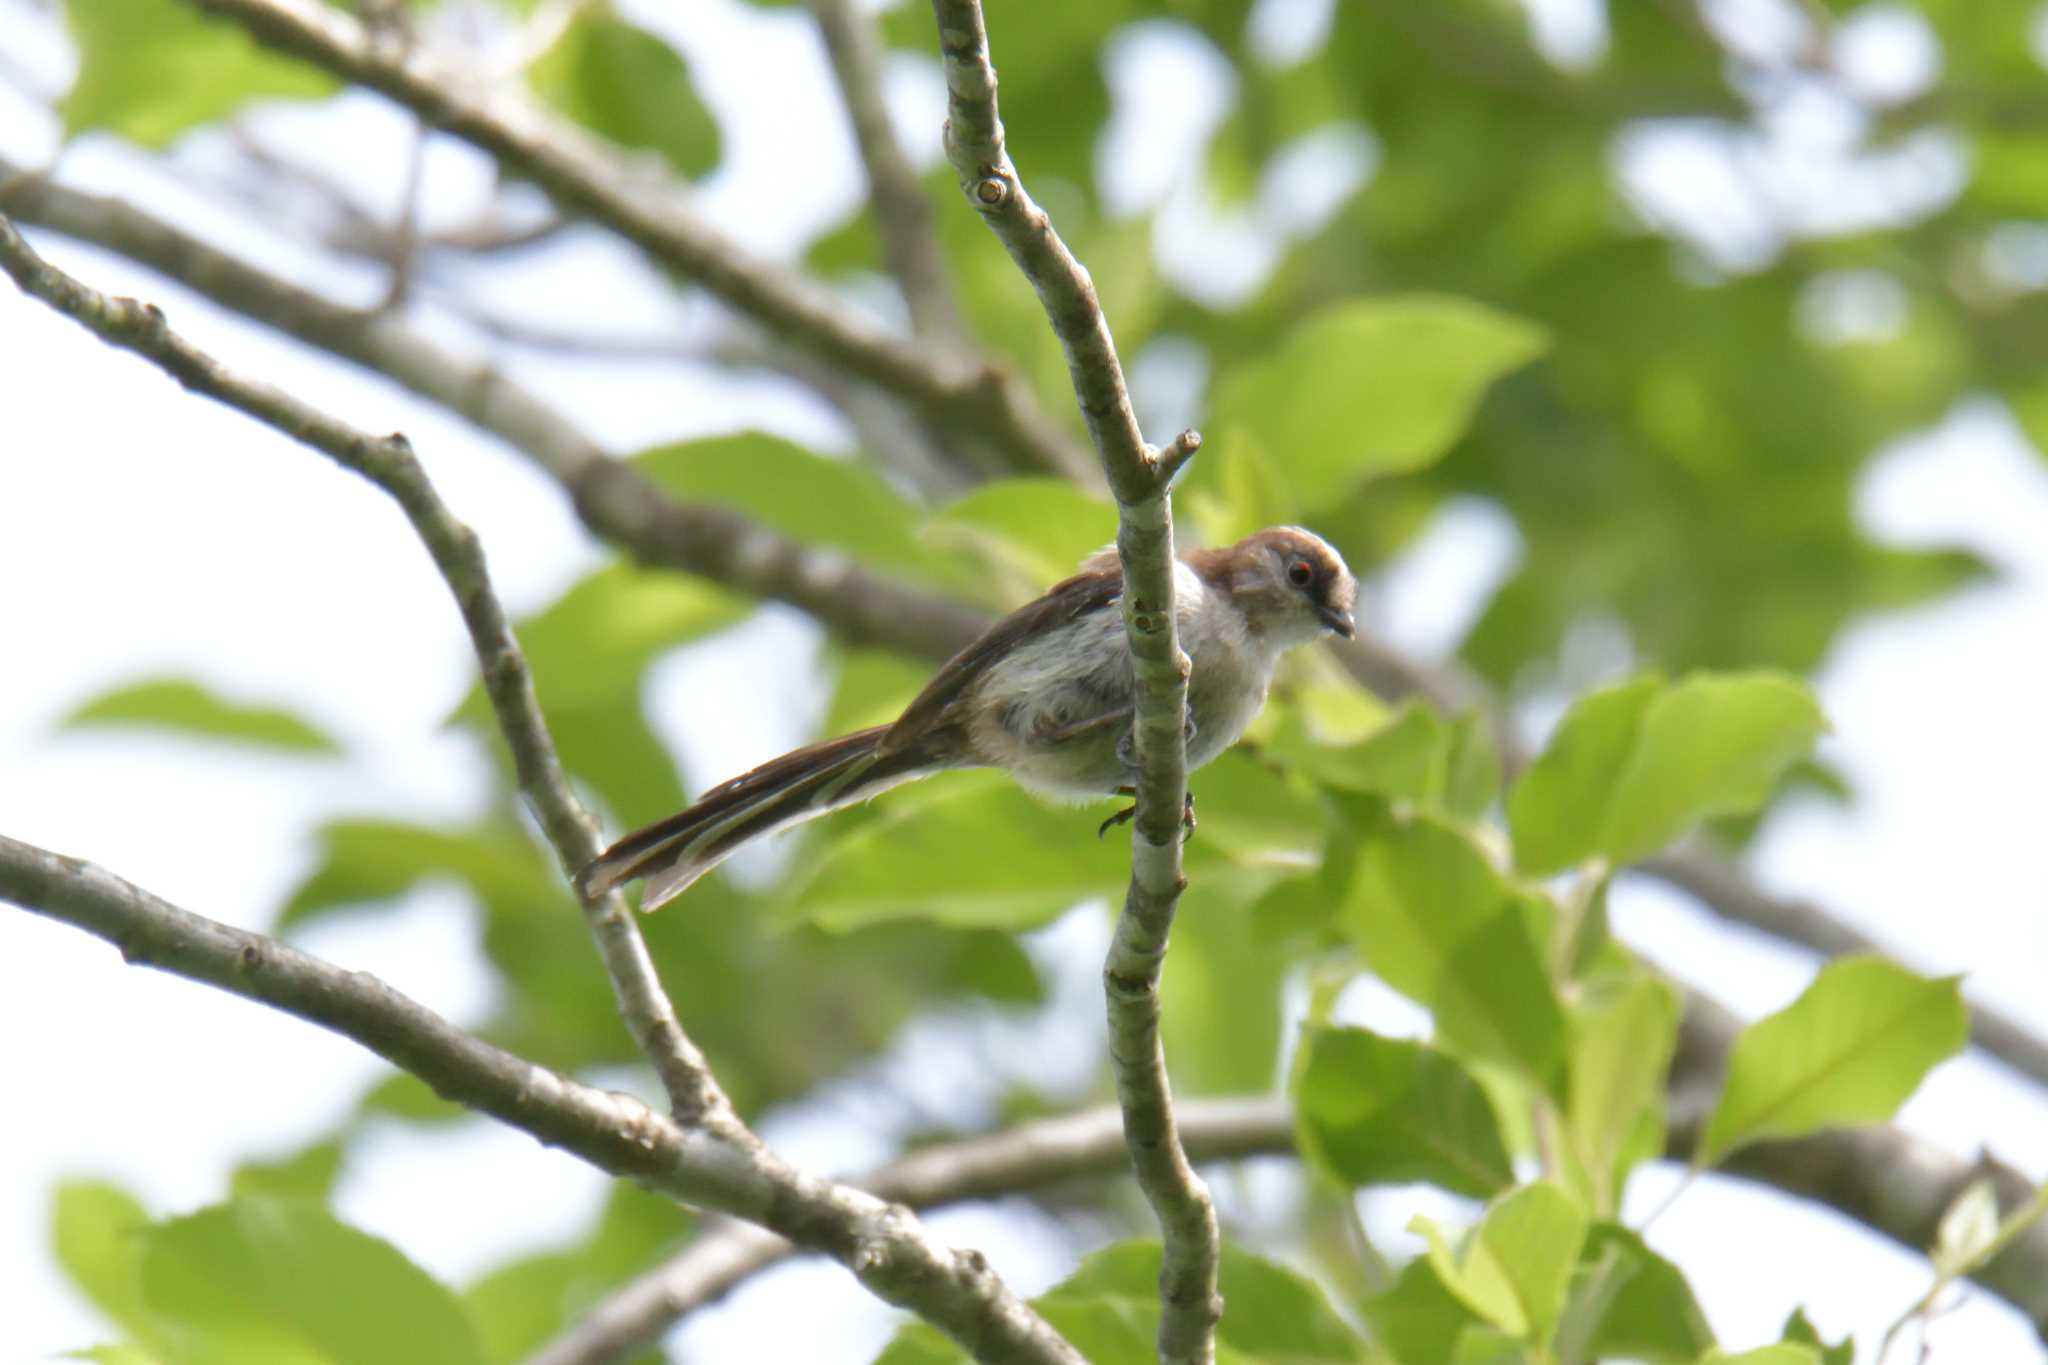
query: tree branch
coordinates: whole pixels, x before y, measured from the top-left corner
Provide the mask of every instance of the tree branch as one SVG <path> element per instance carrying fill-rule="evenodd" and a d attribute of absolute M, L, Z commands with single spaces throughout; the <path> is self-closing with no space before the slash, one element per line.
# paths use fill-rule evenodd
<path fill-rule="evenodd" d="M 1117 1173 L 1129 1162 L 1120 1108 L 1107 1106 L 1070 1115 L 1034 1121 L 995 1133 L 922 1147 L 852 1182 L 871 1193 L 919 1209 L 1031 1191 L 1076 1178 Z M 624 1359 L 651 1345 L 680 1318 L 718 1299 L 752 1274 L 798 1251 L 786 1240 L 744 1223 L 728 1222 L 701 1231 L 679 1254 L 614 1291 L 569 1328 L 527 1358 L 523 1365 L 595 1365 Z M 1207 1162 L 1294 1151 L 1294 1116 L 1290 1104 L 1276 1095 L 1182 1101 L 1175 1112 L 1190 1159 Z"/>
<path fill-rule="evenodd" d="M 874 20 L 851 0 L 809 0 L 847 113 L 869 185 L 870 198 L 885 263 L 903 293 L 914 335 L 929 344 L 956 347 L 967 339 L 947 273 L 929 203 L 893 129 L 884 97 L 882 55 Z"/>
<path fill-rule="evenodd" d="M 221 305 L 379 373 L 494 434 L 560 482 L 593 533 L 625 549 L 643 563 L 686 571 L 758 596 L 789 602 L 813 615 L 849 642 L 874 644 L 928 657 L 948 657 L 984 630 L 991 618 L 976 609 L 861 568 L 841 554 L 805 545 L 720 505 L 679 503 L 630 466 L 609 457 L 564 415 L 490 366 L 457 355 L 410 328 L 395 313 L 354 311 L 265 272 L 129 204 L 62 187 L 0 159 L 0 211 L 98 245 L 153 268 Z"/>
<path fill-rule="evenodd" d="M 593 1088 L 484 1043 L 365 972 L 344 970 L 274 939 L 218 923 L 162 901 L 100 868 L 0 836 L 0 898 L 85 930 L 113 943 L 131 963 L 149 965 L 282 1010 L 346 1036 L 423 1080 L 446 1099 L 493 1116 L 608 1171 L 675 1197 L 755 1222 L 847 1266 L 873 1293 L 931 1322 L 987 1365 L 1085 1365 L 1080 1356 L 992 1273 L 979 1252 L 951 1248 L 934 1238 L 910 1210 L 848 1186 L 805 1175 L 783 1162 L 736 1122 L 731 1133 L 676 1122 L 629 1096 Z"/>
<path fill-rule="evenodd" d="M 402 433 L 374 438 L 313 408 L 286 392 L 233 373 L 171 331 L 159 309 L 133 300 L 110 298 L 66 275 L 37 256 L 7 219 L 0 217 L 0 266 L 22 290 L 82 325 L 103 341 L 149 360 L 187 388 L 249 415 L 371 481 L 394 499 L 412 524 L 453 594 L 473 643 L 487 695 L 513 760 L 520 787 L 564 869 L 571 877 L 604 847 L 595 824 L 572 792 L 540 712 L 527 666 L 490 580 L 479 539 L 440 500 Z M 718 1125 L 738 1122 L 702 1055 L 681 1028 L 622 896 L 611 895 L 582 903 L 625 1021 L 660 1077 L 680 1118 Z"/>
<path fill-rule="evenodd" d="M 1989 1175 L 2004 1209 L 2023 1205 L 2032 1190 L 2024 1176 L 1986 1154 L 1966 1163 L 1894 1127 L 1869 1127 L 1741 1148 L 1718 1170 L 1835 1209 L 1876 1233 L 1924 1254 L 1942 1213 L 1970 1180 Z M 1104 1107 L 963 1140 L 925 1146 L 855 1181 L 870 1192 L 919 1208 L 1024 1193 L 1069 1179 L 1113 1173 L 1121 1163 L 1120 1110 Z M 680 1253 L 615 1290 L 523 1365 L 609 1365 L 649 1346 L 680 1319 L 723 1296 L 752 1274 L 797 1252 L 787 1241 L 748 1225 L 732 1223 L 703 1229 Z M 1690 990 L 1669 1083 L 1673 1116 L 1666 1158 L 1687 1163 L 1717 1093 L 1740 1021 L 1708 996 Z M 1175 1110 L 1190 1158 L 1206 1162 L 1296 1152 L 1296 1120 L 1291 1104 L 1277 1095 L 1185 1100 Z M 2048 1230 L 2036 1224 L 1976 1278 L 2048 1336 Z"/>
<path fill-rule="evenodd" d="M 1110 1056 L 1135 1176 L 1162 1225 L 1160 1359 L 1167 1364 L 1213 1361 L 1215 1327 L 1224 1306 L 1217 1290 L 1219 1231 L 1209 1193 L 1190 1165 L 1177 1135 L 1160 1034 L 1159 980 L 1175 908 L 1182 889 L 1181 842 L 1186 783 L 1185 720 L 1189 663 L 1178 642 L 1169 482 L 1200 445 L 1191 431 L 1164 448 L 1148 447 L 1135 420 L 1110 332 L 1091 280 L 1025 190 L 1005 148 L 980 0 L 932 0 L 950 98 L 945 144 L 963 190 L 1035 289 L 1066 355 L 1071 383 L 1119 509 L 1117 543 L 1124 579 L 1122 603 L 1136 687 L 1134 731 L 1137 765 L 1132 878 L 1104 968 Z"/>
<path fill-rule="evenodd" d="M 426 122 L 475 145 L 515 174 L 530 179 L 567 211 L 588 215 L 780 337 L 902 397 L 947 429 L 973 433 L 997 446 L 1017 468 L 1092 479 L 1092 468 L 1070 440 L 1046 419 L 1021 379 L 985 358 L 944 356 L 890 334 L 804 276 L 753 256 L 697 218 L 688 205 L 688 187 L 646 162 L 628 162 L 616 149 L 546 114 L 508 88 L 481 89 L 471 76 L 416 48 L 401 50 L 377 42 L 361 23 L 315 0 L 189 0 L 197 9 L 232 20 L 260 42 L 387 96 Z"/>

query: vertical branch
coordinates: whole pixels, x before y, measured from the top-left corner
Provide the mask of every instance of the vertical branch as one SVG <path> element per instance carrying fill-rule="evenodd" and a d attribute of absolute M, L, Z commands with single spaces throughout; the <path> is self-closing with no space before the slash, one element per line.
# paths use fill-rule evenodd
<path fill-rule="evenodd" d="M 1137 773 L 1132 878 L 1104 970 L 1111 1058 L 1133 1170 L 1162 1227 L 1160 1359 L 1169 1362 L 1211 1362 L 1222 1305 L 1216 1285 L 1220 1238 L 1212 1201 L 1185 1155 L 1175 1124 L 1160 1035 L 1159 981 L 1175 908 L 1185 883 L 1181 862 L 1182 814 L 1187 793 L 1185 732 L 1188 661 L 1179 645 L 1169 484 L 1201 442 L 1189 431 L 1162 448 L 1148 447 L 1136 423 L 1111 335 L 1091 280 L 1025 190 L 1005 147 L 980 0 L 933 0 L 949 94 L 946 148 L 964 191 L 1036 290 L 1065 354 L 1077 400 L 1119 508 L 1118 548 L 1124 576 L 1122 607 L 1134 669 Z"/>
<path fill-rule="evenodd" d="M 944 346 L 958 344 L 966 336 L 946 270 L 930 207 L 915 173 L 894 132 L 883 95 L 882 55 L 873 20 L 852 0 L 809 0 L 849 119 L 866 176 L 885 264 L 904 294 L 913 333 L 927 343 Z"/>
<path fill-rule="evenodd" d="M 41 260 L 5 217 L 0 217 L 0 267 L 23 291 L 82 324 L 103 341 L 151 360 L 188 389 L 237 409 L 322 453 L 380 487 L 401 506 L 455 598 L 474 647 L 487 695 L 514 761 L 520 788 L 567 872 L 583 866 L 603 847 L 595 824 L 572 792 L 539 708 L 528 668 L 491 581 L 479 539 L 441 501 L 403 434 L 370 437 L 272 386 L 236 375 L 171 331 L 161 310 L 128 298 L 113 298 L 89 288 Z M 583 906 L 624 1018 L 661 1078 L 678 1118 L 723 1128 L 733 1122 L 731 1107 L 701 1054 L 681 1028 L 623 898 L 613 894 Z"/>

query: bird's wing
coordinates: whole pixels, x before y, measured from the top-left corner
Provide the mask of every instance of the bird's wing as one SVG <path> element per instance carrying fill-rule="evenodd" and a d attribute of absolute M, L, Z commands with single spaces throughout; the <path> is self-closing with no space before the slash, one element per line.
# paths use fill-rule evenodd
<path fill-rule="evenodd" d="M 1102 557 L 1092 558 L 1082 572 L 1057 584 L 1040 597 L 1002 618 L 942 667 L 883 737 L 879 750 L 886 754 L 902 750 L 947 722 L 950 709 L 991 664 L 1008 654 L 1021 640 L 1116 604 L 1121 595 L 1122 581 L 1112 550 L 1108 568 L 1093 567 Z"/>

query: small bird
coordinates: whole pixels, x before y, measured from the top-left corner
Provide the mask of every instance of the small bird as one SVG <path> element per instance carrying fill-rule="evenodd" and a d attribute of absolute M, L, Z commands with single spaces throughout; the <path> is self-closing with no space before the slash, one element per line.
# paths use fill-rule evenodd
<path fill-rule="evenodd" d="M 751 839 L 868 799 L 886 788 L 952 768 L 1002 767 L 1029 791 L 1056 799 L 1083 800 L 1134 792 L 1134 675 L 1119 603 L 1123 582 L 1113 546 L 1084 561 L 1077 573 L 1005 617 L 946 663 L 896 721 L 794 750 L 707 791 L 693 806 L 620 839 L 579 873 L 578 888 L 589 898 L 644 877 L 643 911 L 665 904 Z M 1175 600 L 1180 642 L 1191 663 L 1187 707 L 1187 759 L 1190 770 L 1209 762 L 1240 737 L 1263 703 L 1280 654 L 1330 632 L 1352 637 L 1356 582 L 1339 554 L 1321 538 L 1297 526 L 1264 529 L 1228 548 L 1187 551 L 1175 566 Z"/>

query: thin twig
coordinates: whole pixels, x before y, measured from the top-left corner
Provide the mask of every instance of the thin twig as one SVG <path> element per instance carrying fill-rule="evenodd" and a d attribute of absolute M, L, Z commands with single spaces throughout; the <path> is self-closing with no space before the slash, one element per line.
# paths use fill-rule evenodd
<path fill-rule="evenodd" d="M 1186 789 L 1185 715 L 1189 663 L 1180 647 L 1174 595 L 1174 553 L 1169 484 L 1200 444 L 1191 431 L 1161 449 L 1148 446 L 1137 425 L 1106 320 L 1089 276 L 1024 189 L 1005 147 L 980 0 L 933 0 L 949 95 L 946 148 L 964 191 L 1036 290 L 1067 357 L 1070 379 L 1120 512 L 1117 542 L 1124 577 L 1123 606 L 1136 686 L 1135 744 L 1137 764 L 1132 878 L 1104 969 L 1111 1063 L 1135 1175 L 1160 1222 L 1162 1235 L 1160 1359 L 1168 1365 L 1213 1362 L 1215 1328 L 1223 1307 L 1217 1288 L 1219 1234 L 1212 1200 L 1187 1158 L 1177 1135 L 1160 1034 L 1159 980 L 1175 908 L 1182 890 L 1181 827 Z"/>
<path fill-rule="evenodd" d="M 396 500 L 415 529 L 457 602 L 474 646 L 487 694 L 515 765 L 519 785 L 565 871 L 572 874 L 603 849 L 599 830 L 572 792 L 539 709 L 531 678 L 502 605 L 494 593 L 478 537 L 441 502 L 404 435 L 370 436 L 267 384 L 236 375 L 173 332 L 157 307 L 93 290 L 40 259 L 6 218 L 0 218 L 0 266 L 22 290 L 76 321 L 107 343 L 148 359 L 187 388 L 243 412 L 370 480 Z M 674 1014 L 624 899 L 615 895 L 585 902 L 584 908 L 627 1025 L 653 1064 L 680 1118 L 711 1123 L 734 1123 L 730 1104 Z"/>
<path fill-rule="evenodd" d="M 886 267 L 902 291 L 914 334 L 931 345 L 954 346 L 967 337 L 951 287 L 929 203 L 895 133 L 884 98 L 881 48 L 874 19 L 852 0 L 809 0 L 847 113 L 869 185 L 870 199 Z"/>
<path fill-rule="evenodd" d="M 1723 1174 L 1797 1191 L 1913 1251 L 1925 1250 L 1924 1219 L 1970 1181 L 1989 1174 L 2007 1205 L 2029 1188 L 2020 1174 L 1986 1158 L 1967 1163 L 1893 1127 L 1834 1132 L 1741 1150 Z M 1032 1123 L 980 1137 L 922 1147 L 854 1183 L 917 1209 L 1027 1192 L 1059 1181 L 1111 1172 L 1123 1155 L 1119 1109 L 1105 1108 Z M 628 1358 L 694 1311 L 715 1302 L 752 1274 L 796 1252 L 787 1242 L 745 1224 L 725 1223 L 704 1228 L 675 1256 L 614 1290 L 523 1365 L 605 1365 Z M 1689 992 L 1670 1084 L 1674 1119 L 1666 1156 L 1684 1164 L 1719 1088 L 1739 1022 L 1727 1010 L 1699 992 Z M 1293 1153 L 1297 1130 L 1292 1107 L 1274 1095 L 1185 1100 L 1175 1110 L 1190 1157 L 1204 1162 Z M 1970 1273 L 2048 1334 L 2048 1228 L 2008 1221 L 2012 1244 Z"/>
<path fill-rule="evenodd" d="M 419 1078 L 449 1100 L 497 1118 L 616 1176 L 632 1179 L 676 1198 L 746 1219 L 845 1264 L 878 1297 L 919 1315 L 971 1351 L 985 1365 L 1085 1365 L 1078 1353 L 998 1278 L 979 1253 L 938 1242 L 910 1210 L 849 1186 L 804 1175 L 769 1152 L 742 1127 L 732 1135 L 678 1122 L 625 1095 L 597 1089 L 513 1055 L 466 1033 L 366 972 L 345 970 L 277 940 L 215 922 L 163 901 L 100 868 L 0 836 L 0 899 L 79 927 L 116 945 L 126 958 L 269 1005 L 344 1035 Z"/>
<path fill-rule="evenodd" d="M 1031 1191 L 1071 1179 L 1112 1173 L 1128 1165 L 1120 1108 L 1106 1107 L 1040 1120 L 989 1134 L 920 1148 L 852 1182 L 871 1193 L 919 1209 Z M 788 1241 L 744 1223 L 728 1222 L 705 1228 L 678 1255 L 613 1291 L 562 1333 L 528 1357 L 523 1365 L 609 1365 L 650 1346 L 679 1319 L 723 1296 L 744 1279 L 797 1251 Z M 1294 1152 L 1295 1119 L 1291 1106 L 1279 1096 L 1244 1096 L 1183 1102 L 1176 1113 L 1187 1150 L 1193 1160 L 1217 1161 Z"/>
<path fill-rule="evenodd" d="M 391 314 L 354 310 L 299 288 L 124 202 L 68 189 L 0 160 L 0 210 L 118 252 L 157 270 L 225 307 L 390 378 L 498 436 L 560 483 L 591 530 L 646 563 L 693 573 L 751 594 L 788 602 L 812 614 L 848 642 L 878 645 L 928 657 L 946 658 L 980 634 L 992 618 L 982 611 L 862 568 L 842 554 L 805 545 L 722 505 L 677 502 L 628 464 L 612 459 L 551 405 L 490 366 L 455 355 Z"/>
<path fill-rule="evenodd" d="M 360 22 L 316 0 L 187 0 L 198 9 L 236 23 L 258 41 L 388 96 L 428 124 L 469 142 L 541 188 L 567 211 L 591 217 L 777 335 L 906 400 L 944 428 L 972 433 L 1000 449 L 1015 468 L 1094 480 L 1093 464 L 1041 413 L 1022 378 L 981 357 L 942 353 L 891 334 L 805 276 L 751 255 L 693 213 L 689 187 L 644 160 L 633 161 L 567 122 L 550 117 L 508 87 L 481 89 L 471 77 L 417 48 L 397 51 L 376 43 Z"/>

